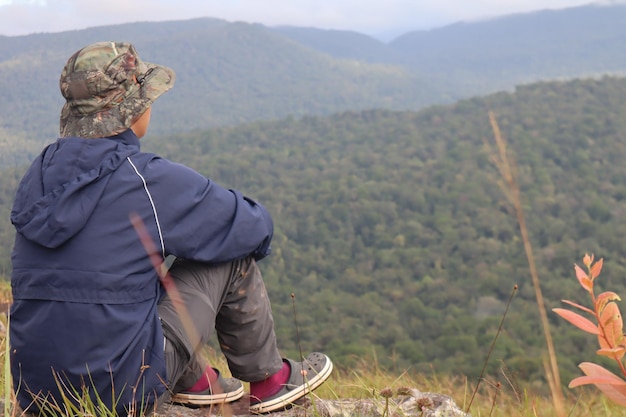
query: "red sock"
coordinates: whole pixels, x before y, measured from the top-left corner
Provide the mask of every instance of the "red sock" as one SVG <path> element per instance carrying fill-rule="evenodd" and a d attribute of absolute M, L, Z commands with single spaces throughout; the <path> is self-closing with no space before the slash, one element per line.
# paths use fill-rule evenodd
<path fill-rule="evenodd" d="M 251 397 L 259 399 L 261 401 L 274 395 L 281 389 L 283 385 L 287 383 L 289 379 L 291 368 L 287 362 L 283 362 L 283 366 L 278 372 L 267 378 L 261 381 L 250 383 L 250 393 Z"/>
<path fill-rule="evenodd" d="M 218 376 L 216 372 L 211 366 L 207 366 L 203 374 L 194 385 L 185 391 L 188 392 L 199 392 L 203 391 L 207 389 L 217 380 Z"/>

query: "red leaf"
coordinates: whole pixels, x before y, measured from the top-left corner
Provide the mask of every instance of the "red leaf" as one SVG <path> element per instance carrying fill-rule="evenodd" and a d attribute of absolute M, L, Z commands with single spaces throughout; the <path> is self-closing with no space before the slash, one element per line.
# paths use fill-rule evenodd
<path fill-rule="evenodd" d="M 616 293 L 612 292 L 605 292 L 597 296 L 595 303 L 595 308 L 598 313 L 602 313 L 606 305 L 609 301 L 621 301 L 621 299 Z"/>
<path fill-rule="evenodd" d="M 625 381 L 599 365 L 587 362 L 579 364 L 580 369 L 588 376 L 574 379 L 570 383 L 570 388 L 581 385 L 588 384 L 593 384 L 610 399 L 619 405 L 626 406 L 626 381 Z"/>
<path fill-rule="evenodd" d="M 618 346 L 613 348 L 608 348 L 598 349 L 597 354 L 601 356 L 605 356 L 616 360 L 620 360 L 624 355 L 626 352 L 626 347 L 622 346 Z"/>
<path fill-rule="evenodd" d="M 601 333 L 599 336 L 599 343 L 602 348 L 607 348 L 611 349 L 616 347 L 621 344 L 624 337 L 623 334 L 623 322 L 621 314 L 617 305 L 613 302 L 609 302 L 603 310 L 600 316 L 599 328 Z"/>
<path fill-rule="evenodd" d="M 600 273 L 602 269 L 603 265 L 603 258 L 602 258 L 592 266 L 589 274 L 592 280 L 594 280 Z"/>
<path fill-rule="evenodd" d="M 583 264 L 588 267 L 593 263 L 594 257 L 593 253 L 591 256 L 587 254 L 586 253 L 583 259 Z"/>
<path fill-rule="evenodd" d="M 560 300 L 564 303 L 570 305 L 588 313 L 594 315 L 595 313 L 594 311 L 586 307 L 570 301 L 568 300 Z"/>
<path fill-rule="evenodd" d="M 576 276 L 579 282 L 584 289 L 590 293 L 592 292 L 593 287 L 593 283 L 591 279 L 590 279 L 585 271 L 577 265 L 575 263 L 575 268 Z"/>
<path fill-rule="evenodd" d="M 616 381 L 617 376 L 582 376 L 575 378 L 569 383 L 568 388 L 574 388 L 579 386 L 588 385 L 603 384 L 620 386 L 622 385 L 626 386 L 626 382 L 621 380 L 621 384 L 617 379 Z"/>
<path fill-rule="evenodd" d="M 582 330 L 595 335 L 599 335 L 600 333 L 598 327 L 594 323 L 578 314 L 573 312 L 569 310 L 558 308 L 554 308 L 553 311 L 554 312 L 575 326 Z"/>

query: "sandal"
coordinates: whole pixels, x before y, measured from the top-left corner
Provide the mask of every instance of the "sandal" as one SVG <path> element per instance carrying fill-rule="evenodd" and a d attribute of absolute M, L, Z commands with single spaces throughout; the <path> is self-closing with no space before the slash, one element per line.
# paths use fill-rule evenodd
<path fill-rule="evenodd" d="M 331 374 L 333 367 L 331 360 L 323 353 L 315 352 L 310 354 L 301 362 L 296 362 L 290 359 L 282 359 L 289 364 L 291 371 L 287 383 L 282 386 L 279 392 L 268 398 L 262 400 L 251 397 L 250 412 L 256 414 L 269 412 L 287 408 L 293 404 L 293 402 L 303 397 L 321 385 Z"/>

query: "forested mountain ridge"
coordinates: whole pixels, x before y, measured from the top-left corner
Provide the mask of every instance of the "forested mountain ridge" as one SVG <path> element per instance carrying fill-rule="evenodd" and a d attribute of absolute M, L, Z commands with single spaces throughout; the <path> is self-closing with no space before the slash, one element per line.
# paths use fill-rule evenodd
<path fill-rule="evenodd" d="M 173 158 L 181 152 L 191 156 L 184 160 L 221 183 L 243 190 L 267 204 L 277 223 L 273 255 L 263 267 L 274 304 L 282 347 L 296 349 L 290 292 L 296 293 L 300 338 L 306 346 L 324 347 L 344 365 L 374 353 L 385 366 L 477 376 L 514 284 L 520 286 L 488 370 L 496 374 L 502 363 L 520 381 L 536 381 L 543 373 L 541 357 L 544 350 L 534 294 L 518 229 L 482 142 L 493 137 L 486 112 L 493 109 L 518 164 L 524 207 L 548 309 L 561 305 L 561 298 L 587 303 L 572 270 L 586 251 L 605 258 L 605 271 L 599 286 L 625 295 L 626 168 L 622 162 L 626 156 L 626 80 L 619 78 L 535 84 L 514 91 L 415 112 L 368 111 L 343 113 L 327 118 L 311 117 L 211 131 L 203 135 L 191 135 L 175 144 L 161 137 L 148 145 Z M 555 317 L 550 317 L 565 382 L 578 373 L 575 363 L 595 358 L 596 341 Z"/>
<path fill-rule="evenodd" d="M 626 79 L 604 78 L 598 80 L 540 83 L 497 94 L 415 112 L 379 110 L 340 113 L 332 116 L 296 118 L 166 136 L 150 135 L 141 142 L 144 148 L 191 166 L 224 186 L 237 188 L 266 205 L 274 217 L 276 229 L 272 255 L 261 264 L 273 304 L 281 349 L 297 353 L 291 292 L 295 294 L 299 338 L 303 347 L 326 350 L 341 367 L 374 354 L 383 366 L 478 376 L 514 284 L 520 286 L 490 361 L 489 373 L 497 374 L 502 363 L 520 383 L 537 381 L 543 375 L 542 354 L 544 345 L 535 300 L 519 230 L 482 142 L 492 137 L 487 112 L 493 109 L 517 163 L 527 223 L 548 309 L 559 306 L 562 299 L 586 302 L 572 269 L 587 251 L 606 260 L 599 287 L 626 295 L 626 221 Z M 565 382 L 578 373 L 576 363 L 595 358 L 596 341 L 551 314 L 554 338 Z M 0 176 L 0 265 L 8 273 L 12 230 L 7 218 L 18 173 L 5 171 Z"/>
<path fill-rule="evenodd" d="M 585 75 L 613 73 L 623 74 L 626 67 L 626 55 L 617 52 L 626 38 L 626 3 L 609 6 L 595 5 L 576 7 L 556 11 L 550 10 L 509 16 L 472 23 L 459 23 L 429 32 L 415 32 L 406 34 L 392 41 L 389 47 L 399 52 L 406 65 L 415 67 L 426 73 L 438 73 L 442 78 L 462 80 L 471 83 L 465 94 L 475 94 L 509 88 L 513 84 L 518 84 L 544 80 L 574 78 Z M 468 74 L 474 75 L 473 80 L 469 79 Z"/>
<path fill-rule="evenodd" d="M 350 31 L 323 30 L 312 28 L 275 28 L 280 32 L 298 42 L 336 57 L 405 66 L 424 76 L 433 76 L 437 80 L 448 84 L 448 92 L 454 97 L 473 95 L 511 88 L 515 85 L 542 80 L 572 78 L 612 72 L 624 73 L 626 58 L 619 51 L 626 36 L 626 3 L 606 5 L 595 4 L 556 10 L 544 10 L 466 22 L 459 22 L 435 29 L 407 32 L 387 44 Z"/>
<path fill-rule="evenodd" d="M 196 19 L 182 22 L 142 23 L 103 27 L 77 31 L 0 39 L 0 84 L 5 100 L 0 101 L 0 165 L 18 165 L 32 158 L 41 145 L 54 139 L 58 133 L 58 117 L 62 102 L 58 87 L 58 78 L 65 61 L 74 51 L 91 42 L 114 39 L 132 41 L 144 60 L 169 66 L 177 72 L 176 87 L 154 109 L 154 132 L 186 131 L 220 125 L 232 125 L 256 119 L 278 119 L 290 114 L 329 113 L 348 108 L 371 108 L 387 104 L 404 107 L 421 100 L 422 105 L 428 101 L 415 96 L 415 91 L 426 92 L 433 91 L 402 68 L 338 60 L 295 43 L 260 25 L 227 22 L 214 19 Z"/>
<path fill-rule="evenodd" d="M 142 22 L 58 33 L 11 37 L 0 36 L 0 88 L 3 98 L 0 102 L 0 167 L 18 166 L 32 159 L 42 144 L 55 139 L 62 100 L 58 90 L 58 77 L 65 60 L 71 53 L 88 43 L 103 40 L 131 40 L 145 59 L 171 66 L 178 74 L 176 87 L 156 106 L 152 132 L 157 133 L 184 131 L 294 116 L 331 114 L 338 111 L 378 108 L 397 110 L 416 110 L 432 104 L 455 102 L 459 98 L 490 93 L 530 81 L 594 76 L 609 73 L 623 73 L 626 68 L 626 58 L 622 52 L 623 41 L 626 37 L 626 5 L 582 7 L 509 16 L 483 21 L 461 23 L 425 32 L 410 32 L 387 44 L 362 34 L 343 31 L 325 31 L 308 28 L 271 28 L 261 25 L 207 18 L 157 23 Z"/>

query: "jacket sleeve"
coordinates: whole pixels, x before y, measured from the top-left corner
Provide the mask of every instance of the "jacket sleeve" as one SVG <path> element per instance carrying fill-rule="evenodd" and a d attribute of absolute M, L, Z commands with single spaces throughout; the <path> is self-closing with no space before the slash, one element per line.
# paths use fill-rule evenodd
<path fill-rule="evenodd" d="M 152 195 L 163 237 L 166 253 L 187 259 L 214 263 L 234 260 L 252 255 L 257 261 L 265 257 L 272 251 L 270 245 L 273 234 L 273 223 L 270 215 L 264 206 L 242 195 L 239 191 L 226 189 L 188 167 L 160 158 L 154 157 L 145 165 L 145 176 L 148 189 Z"/>

